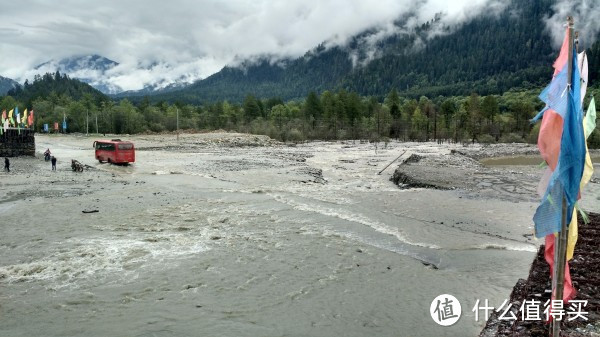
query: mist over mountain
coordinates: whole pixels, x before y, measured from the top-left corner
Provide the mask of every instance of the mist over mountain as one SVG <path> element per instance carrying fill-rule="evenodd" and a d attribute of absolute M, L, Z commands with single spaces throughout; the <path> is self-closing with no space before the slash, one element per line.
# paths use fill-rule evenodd
<path fill-rule="evenodd" d="M 500 93 L 514 87 L 529 88 L 543 85 L 551 75 L 551 64 L 555 53 L 550 32 L 543 23 L 553 14 L 552 1 L 547 0 L 525 1 L 512 0 L 509 5 L 477 16 L 468 21 L 450 25 L 442 13 L 432 13 L 429 20 L 419 24 L 406 24 L 415 18 L 409 13 L 395 21 L 393 25 L 365 31 L 349 39 L 345 45 L 331 46 L 327 41 L 298 58 L 280 60 L 268 56 L 243 61 L 234 66 L 227 66 L 217 73 L 182 89 L 156 95 L 153 99 L 199 103 L 223 100 L 238 102 L 250 93 L 262 98 L 279 97 L 285 100 L 303 97 L 310 91 L 338 90 L 343 89 L 357 92 L 362 95 L 383 96 L 394 88 L 409 96 L 464 95 L 476 91 L 482 94 Z"/>
<path fill-rule="evenodd" d="M 115 85 L 110 82 L 111 72 L 119 63 L 99 55 L 86 55 L 82 56 L 75 56 L 57 60 L 50 60 L 34 67 L 32 71 L 37 74 L 52 73 L 58 71 L 63 74 L 67 74 L 72 78 L 78 79 L 89 84 L 100 91 L 106 94 L 111 94 L 123 91 L 121 88 Z"/>
<path fill-rule="evenodd" d="M 88 55 L 86 56 L 72 57 L 63 59 L 58 61 L 53 60 L 40 64 L 35 67 L 36 70 L 42 70 L 47 67 L 51 67 L 56 68 L 62 72 L 76 72 L 84 70 L 96 70 L 103 73 L 118 65 L 118 63 L 114 61 L 98 55 Z"/>
<path fill-rule="evenodd" d="M 0 76 L 0 95 L 4 95 L 10 90 L 14 88 L 19 84 L 15 81 L 9 78 L 4 77 Z"/>
<path fill-rule="evenodd" d="M 433 95 L 464 95 L 475 90 L 481 94 L 500 93 L 511 88 L 530 88 L 542 85 L 550 75 L 548 69 L 557 49 L 557 41 L 562 34 L 565 13 L 572 13 L 576 20 L 576 28 L 582 28 L 581 48 L 592 49 L 600 28 L 591 18 L 600 11 L 600 3 L 584 0 L 575 4 L 568 1 L 544 0 L 484 0 L 462 1 L 448 5 L 436 0 L 403 3 L 404 7 L 393 7 L 394 16 L 379 13 L 365 21 L 349 23 L 352 16 L 331 26 L 323 10 L 339 7 L 338 11 L 350 14 L 363 8 L 333 1 L 324 7 L 303 5 L 301 11 L 290 14 L 285 8 L 273 7 L 255 8 L 250 20 L 226 26 L 227 30 L 202 35 L 208 49 L 200 51 L 193 48 L 200 40 L 170 49 L 168 44 L 147 43 L 133 51 L 109 52 L 117 62 L 103 56 L 102 48 L 97 49 L 98 54 L 60 58 L 42 63 L 16 78 L 32 80 L 35 74 L 59 71 L 73 78 L 79 79 L 116 98 L 153 96 L 152 100 L 163 100 L 199 103 L 226 100 L 240 102 L 247 94 L 288 99 L 305 97 L 308 92 L 345 89 L 364 95 L 382 96 L 393 87 L 408 96 Z M 279 21 L 271 21 L 271 27 L 256 27 L 275 14 L 299 16 L 299 22 L 279 27 Z M 307 22 L 320 21 L 319 26 L 335 28 L 326 34 L 314 29 L 306 30 Z M 318 36 L 328 36 L 304 50 L 303 56 L 297 51 Z M 146 48 L 151 48 L 151 55 L 136 54 Z M 183 42 L 190 37 L 182 35 L 177 37 Z M 296 35 L 295 30 L 304 29 L 304 34 Z M 227 57 L 218 48 L 227 48 Z M 105 37 L 107 45 L 114 34 Z M 169 50 L 170 57 L 160 55 Z M 287 35 L 281 29 L 292 29 Z M 207 61 L 213 70 L 207 72 Z M 226 37 L 218 34 L 238 34 Z M 131 45 L 120 42 L 121 47 Z"/>

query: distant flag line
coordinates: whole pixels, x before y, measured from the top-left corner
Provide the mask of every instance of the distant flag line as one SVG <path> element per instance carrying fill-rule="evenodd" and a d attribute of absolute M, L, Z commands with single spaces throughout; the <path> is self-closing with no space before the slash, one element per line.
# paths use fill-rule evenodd
<path fill-rule="evenodd" d="M 18 107 L 16 107 L 8 111 L 8 115 L 6 110 L 2 111 L 0 127 L 0 136 L 9 129 L 7 128 L 16 128 L 20 134 L 20 128 L 31 128 L 34 123 L 34 109 L 29 110 L 26 108 L 23 113 L 23 115 L 20 115 Z"/>

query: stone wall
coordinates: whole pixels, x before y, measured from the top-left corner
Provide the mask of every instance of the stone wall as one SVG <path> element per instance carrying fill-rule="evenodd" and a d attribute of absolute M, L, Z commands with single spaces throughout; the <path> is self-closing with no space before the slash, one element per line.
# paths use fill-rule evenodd
<path fill-rule="evenodd" d="M 20 132 L 15 128 L 8 128 L 0 137 L 0 157 L 35 156 L 35 131 L 28 129 L 21 129 Z"/>

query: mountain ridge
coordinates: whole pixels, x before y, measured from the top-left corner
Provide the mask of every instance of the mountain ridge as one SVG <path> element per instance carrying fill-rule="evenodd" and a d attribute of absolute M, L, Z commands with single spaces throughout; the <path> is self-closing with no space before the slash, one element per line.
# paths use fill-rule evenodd
<path fill-rule="evenodd" d="M 1 76 L 0 77 L 0 96 L 5 95 L 9 91 L 19 85 L 18 82 L 12 79 Z"/>
<path fill-rule="evenodd" d="M 27 106 L 32 106 L 34 101 L 39 98 L 45 99 L 51 97 L 56 101 L 60 100 L 61 98 L 78 100 L 87 97 L 87 99 L 97 102 L 108 101 L 109 97 L 90 85 L 80 80 L 71 78 L 67 74 L 62 74 L 58 71 L 53 74 L 49 73 L 42 75 L 36 75 L 31 84 L 27 79 L 23 85 L 17 85 L 6 93 Z"/>
<path fill-rule="evenodd" d="M 123 91 L 121 88 L 109 82 L 108 72 L 119 65 L 119 63 L 103 56 L 95 54 L 89 55 L 81 55 L 68 57 L 58 60 L 49 60 L 34 67 L 34 70 L 44 73 L 54 73 L 57 71 L 64 74 L 68 74 L 71 78 L 75 78 L 92 86 L 105 94 L 117 93 Z"/>
<path fill-rule="evenodd" d="M 554 0 L 509 0 L 509 4 L 503 10 L 481 15 L 460 24 L 448 25 L 442 13 L 432 13 L 432 19 L 407 29 L 406 23 L 412 19 L 410 12 L 397 19 L 392 27 L 366 29 L 341 45 L 326 41 L 309 50 L 302 57 L 282 59 L 267 55 L 224 66 L 221 70 L 201 80 L 188 84 L 170 79 L 144 85 L 144 89 L 127 91 L 110 84 L 108 78 L 99 81 L 84 76 L 86 71 L 96 71 L 102 76 L 120 64 L 98 55 L 82 56 L 38 65 L 38 69 L 52 65 L 61 68 L 61 72 L 88 83 L 114 99 L 127 98 L 137 102 L 147 95 L 152 101 L 178 101 L 184 103 L 202 104 L 220 101 L 240 102 L 249 94 L 262 98 L 278 97 L 285 100 L 303 99 L 310 91 L 341 90 L 352 91 L 365 96 L 383 97 L 393 88 L 406 97 L 467 95 L 475 91 L 482 95 L 499 94 L 512 88 L 529 89 L 543 87 L 551 73 L 551 63 L 557 52 L 552 46 L 550 36 L 543 23 L 553 12 Z M 600 63 L 600 45 L 590 47 L 589 64 Z M 598 67 L 590 71 L 590 81 L 600 77 Z"/>
<path fill-rule="evenodd" d="M 531 89 L 545 85 L 552 73 L 551 64 L 558 51 L 553 48 L 551 36 L 542 22 L 553 14 L 553 0 L 540 0 L 528 1 L 512 0 L 503 11 L 477 17 L 453 28 L 443 23 L 441 14 L 434 14 L 433 19 L 415 27 L 409 31 L 400 29 L 369 45 L 363 42 L 371 40 L 369 34 L 376 35 L 377 31 L 360 33 L 343 46 L 328 47 L 320 45 L 310 50 L 302 57 L 280 62 L 271 62 L 267 59 L 260 59 L 250 66 L 237 67 L 227 66 L 216 73 L 181 89 L 149 96 L 151 100 L 179 101 L 196 104 L 226 100 L 239 103 L 249 94 L 262 98 L 278 97 L 287 100 L 305 97 L 310 91 L 339 90 L 355 91 L 361 95 L 383 97 L 394 87 L 403 95 L 411 97 L 432 96 L 468 95 L 475 91 L 484 95 L 502 93 L 512 88 Z M 590 73 L 591 80 L 599 74 L 595 74 Z"/>

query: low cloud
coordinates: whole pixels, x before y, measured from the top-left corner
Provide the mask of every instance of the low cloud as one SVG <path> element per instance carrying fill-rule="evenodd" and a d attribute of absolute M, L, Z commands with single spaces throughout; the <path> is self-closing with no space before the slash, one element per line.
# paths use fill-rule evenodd
<path fill-rule="evenodd" d="M 566 28 L 567 16 L 572 16 L 574 20 L 574 29 L 579 32 L 580 50 L 589 48 L 596 40 L 600 31 L 600 20 L 597 19 L 600 17 L 600 3 L 596 0 L 584 0 L 574 1 L 562 0 L 553 5 L 554 15 L 547 17 L 544 21 L 547 29 L 551 34 L 554 47 L 558 48 L 562 44 L 565 34 Z"/>
<path fill-rule="evenodd" d="M 375 32 L 363 42 L 372 47 L 367 53 L 367 58 L 377 57 L 375 47 L 378 41 L 399 31 L 433 19 L 436 13 L 441 13 L 444 24 L 455 26 L 485 12 L 503 9 L 507 2 L 502 0 L 382 0 L 375 2 L 360 0 L 281 1 L 263 0 L 209 0 L 200 2 L 188 0 L 176 0 L 165 2 L 106 0 L 93 5 L 76 0 L 26 0 L 4 3 L 0 16 L 0 75 L 18 80 L 32 79 L 38 71 L 32 70 L 34 66 L 52 59 L 59 60 L 66 57 L 98 54 L 120 63 L 105 73 L 86 73 L 90 78 L 124 90 L 135 90 L 154 85 L 165 86 L 171 83 L 182 82 L 190 83 L 219 71 L 223 66 L 267 54 L 274 61 L 302 56 L 306 51 L 325 41 L 327 46 L 344 45 L 355 35 L 371 28 Z M 401 28 L 393 24 L 394 20 L 409 13 L 414 18 Z"/>

